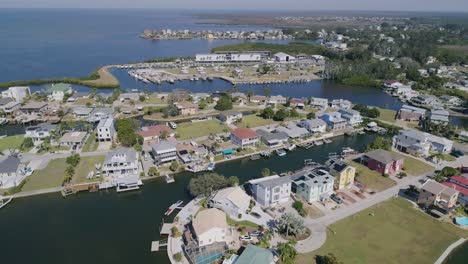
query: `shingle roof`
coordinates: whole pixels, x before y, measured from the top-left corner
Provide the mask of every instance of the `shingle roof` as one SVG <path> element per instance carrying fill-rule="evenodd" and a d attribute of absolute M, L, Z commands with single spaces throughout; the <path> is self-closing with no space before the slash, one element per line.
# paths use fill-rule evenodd
<path fill-rule="evenodd" d="M 381 149 L 376 149 L 378 150 L 374 150 L 367 153 L 364 155 L 372 159 L 380 162 L 384 164 L 388 164 L 398 160 L 399 160 L 403 159 L 401 158 L 395 154 L 385 150 Z"/>
<path fill-rule="evenodd" d="M 18 167 L 20 164 L 21 163 L 19 158 L 8 156 L 10 157 L 2 158 L 0 160 L 0 173 L 13 173 L 17 171 Z"/>
<path fill-rule="evenodd" d="M 159 141 L 161 142 L 152 145 L 152 149 L 156 152 L 165 151 L 173 149 L 176 150 L 176 145 L 166 140 L 162 141 Z"/>
<path fill-rule="evenodd" d="M 254 138 L 259 136 L 256 132 L 251 129 L 247 128 L 238 128 L 231 131 L 231 133 L 235 136 L 240 139 L 245 139 Z"/>
<path fill-rule="evenodd" d="M 273 262 L 273 254 L 267 249 L 262 248 L 251 244 L 250 243 L 247 247 L 237 259 L 235 262 L 237 264 L 269 264 Z"/>
<path fill-rule="evenodd" d="M 137 159 L 137 154 L 135 150 L 128 148 L 122 148 L 108 152 L 106 156 L 105 163 L 106 163 L 114 162 L 116 156 L 120 156 L 125 158 L 121 160 L 123 161 L 128 162 L 135 162 Z M 120 158 L 119 161 L 121 161 Z"/>

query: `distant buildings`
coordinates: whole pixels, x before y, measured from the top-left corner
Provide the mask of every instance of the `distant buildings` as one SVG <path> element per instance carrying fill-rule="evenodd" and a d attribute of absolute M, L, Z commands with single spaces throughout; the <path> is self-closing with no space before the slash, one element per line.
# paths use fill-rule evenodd
<path fill-rule="evenodd" d="M 411 101 L 411 104 L 417 107 L 430 108 L 437 104 L 437 100 L 436 97 L 428 95 L 418 95 L 418 96 L 411 98 L 410 103 Z"/>
<path fill-rule="evenodd" d="M 291 192 L 291 187 L 292 181 L 290 177 L 281 177 L 277 175 L 267 177 L 251 180 L 248 182 L 251 184 L 252 194 L 257 203 L 264 207 L 268 207 L 272 206 L 289 201 Z"/>
<path fill-rule="evenodd" d="M 270 96 L 268 99 L 267 103 L 271 105 L 282 104 L 286 104 L 287 100 L 287 98 L 280 95 L 273 95 L 275 96 Z"/>
<path fill-rule="evenodd" d="M 196 54 L 195 59 L 196 62 L 203 63 L 218 63 L 239 62 L 258 62 L 262 60 L 262 55 L 259 53 L 213 53 L 211 54 Z"/>
<path fill-rule="evenodd" d="M 218 242 L 226 242 L 227 238 L 228 229 L 228 225 L 226 219 L 226 214 L 220 210 L 215 208 L 210 208 L 212 209 L 203 210 L 198 213 L 192 220 L 192 229 L 199 246 L 204 246 L 212 244 Z"/>
<path fill-rule="evenodd" d="M 19 86 L 17 87 L 11 87 L 4 91 L 2 91 L 1 96 L 5 98 L 12 98 L 15 102 L 19 102 L 19 103 L 23 102 L 24 98 L 30 95 L 31 94 L 29 86 Z"/>
<path fill-rule="evenodd" d="M 295 62 L 296 60 L 296 58 L 288 54 L 281 52 L 280 52 L 273 55 L 275 60 L 275 61 L 280 62 L 286 63 L 289 62 Z"/>
<path fill-rule="evenodd" d="M 220 190 L 210 197 L 208 204 L 211 207 L 220 209 L 230 216 L 232 218 L 238 218 L 238 215 L 245 214 L 249 207 L 251 198 L 239 187 L 231 187 Z"/>
<path fill-rule="evenodd" d="M 393 153 L 382 149 L 378 149 L 366 153 L 362 156 L 361 161 L 363 163 L 370 169 L 378 172 L 383 175 L 385 174 L 390 175 L 395 175 L 400 172 L 403 167 L 404 163 L 404 159 Z"/>
<path fill-rule="evenodd" d="M 104 175 L 109 176 L 125 177 L 127 176 L 138 175 L 138 154 L 135 150 L 128 148 L 123 148 L 114 150 L 107 153 L 105 160 L 102 167 L 102 171 Z"/>
<path fill-rule="evenodd" d="M 166 140 L 163 140 L 159 142 L 152 145 L 152 152 L 155 162 L 159 165 L 165 163 L 171 162 L 177 160 L 177 150 L 176 145 Z"/>
<path fill-rule="evenodd" d="M 422 156 L 426 157 L 430 155 L 430 152 L 445 153 L 449 153 L 452 149 L 453 141 L 424 132 L 418 131 L 411 129 L 399 131 L 399 134 L 393 137 L 393 147 L 401 151 L 418 156 Z"/>
<path fill-rule="evenodd" d="M 330 173 L 322 169 L 311 169 L 299 172 L 291 176 L 292 181 L 292 191 L 309 203 L 316 201 L 321 201 L 329 197 L 333 192 L 334 181 L 335 179 Z"/>
<path fill-rule="evenodd" d="M 335 99 L 331 101 L 331 107 L 337 109 L 350 109 L 352 105 L 352 104 L 349 100 L 341 99 Z"/>
<path fill-rule="evenodd" d="M 249 146 L 257 145 L 258 144 L 260 140 L 260 136 L 256 132 L 249 128 L 237 128 L 233 130 L 232 129 L 230 138 L 233 143 L 238 146 L 242 148 Z"/>
<path fill-rule="evenodd" d="M 328 99 L 324 98 L 311 98 L 310 105 L 313 107 L 317 108 L 321 110 L 324 110 L 329 107 L 328 106 L 329 102 Z"/>
<path fill-rule="evenodd" d="M 107 119 L 103 119 L 98 123 L 97 130 L 97 140 L 102 142 L 103 141 L 112 141 L 114 138 L 115 134 L 114 119 L 112 118 L 105 118 Z"/>

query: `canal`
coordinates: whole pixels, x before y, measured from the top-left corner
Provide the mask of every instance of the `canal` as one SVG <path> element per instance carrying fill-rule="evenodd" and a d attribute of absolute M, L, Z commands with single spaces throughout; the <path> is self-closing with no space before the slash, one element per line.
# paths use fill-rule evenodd
<path fill-rule="evenodd" d="M 468 257 L 468 242 L 465 242 L 454 250 L 444 261 L 443 263 L 446 264 L 463 264 L 467 263 Z"/>
<path fill-rule="evenodd" d="M 186 187 L 192 175 L 185 173 L 176 176 L 176 183 L 166 184 L 162 178 L 146 182 L 140 191 L 130 193 L 118 194 L 114 191 L 103 191 L 95 193 L 83 193 L 63 199 L 58 193 L 18 199 L 0 211 L 0 224 L 1 228 L 0 243 L 2 263 L 32 263 L 41 264 L 90 263 L 111 264 L 126 263 L 155 263 L 160 264 L 169 263 L 166 252 L 150 253 L 151 241 L 159 239 L 158 228 L 169 205 L 180 199 L 186 201 L 190 199 Z M 350 137 L 341 136 L 334 139 L 333 143 L 314 147 L 308 150 L 299 149 L 283 157 L 273 156 L 269 159 L 262 159 L 255 161 L 247 159 L 232 161 L 220 164 L 216 168 L 216 172 L 228 176 L 236 176 L 243 182 L 260 176 L 261 169 L 266 168 L 279 173 L 301 168 L 305 159 L 312 159 L 318 162 L 324 162 L 330 152 L 340 152 L 343 147 L 362 149 L 374 139 L 376 135 L 357 135 Z"/>

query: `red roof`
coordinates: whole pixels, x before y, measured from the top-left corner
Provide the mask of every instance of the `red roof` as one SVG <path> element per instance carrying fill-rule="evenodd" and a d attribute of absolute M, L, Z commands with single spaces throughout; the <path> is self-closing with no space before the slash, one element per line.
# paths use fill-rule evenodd
<path fill-rule="evenodd" d="M 155 126 L 150 126 L 144 127 L 141 129 L 143 130 L 138 133 L 143 137 L 151 137 L 160 136 L 163 131 L 166 131 L 168 135 L 173 134 L 174 132 L 171 128 L 166 125 L 153 125 Z"/>
<path fill-rule="evenodd" d="M 300 104 L 300 103 L 304 104 L 305 102 L 305 100 L 303 99 L 296 98 L 292 98 L 290 101 L 291 104 Z"/>
<path fill-rule="evenodd" d="M 241 139 L 245 139 L 254 138 L 259 136 L 256 132 L 251 129 L 247 128 L 239 128 L 232 130 L 231 133 L 232 134 L 238 138 Z"/>
<path fill-rule="evenodd" d="M 456 175 L 451 177 L 450 176 L 450 181 L 455 181 L 460 183 L 464 185 L 468 185 L 468 178 L 462 177 L 464 176 Z"/>
<path fill-rule="evenodd" d="M 453 189 L 459 192 L 459 193 L 465 195 L 463 196 L 468 196 L 468 189 L 456 184 L 449 182 L 442 182 L 441 184 L 448 187 Z"/>

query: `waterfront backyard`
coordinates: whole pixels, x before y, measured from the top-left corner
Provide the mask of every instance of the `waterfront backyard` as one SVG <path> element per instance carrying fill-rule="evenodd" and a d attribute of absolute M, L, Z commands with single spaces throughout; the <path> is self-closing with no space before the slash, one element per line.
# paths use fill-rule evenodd
<path fill-rule="evenodd" d="M 330 229 L 336 232 L 335 234 L 328 230 L 326 243 L 319 249 L 311 253 L 299 255 L 296 263 L 302 264 L 311 263 L 316 255 L 325 255 L 332 252 L 340 261 L 347 263 L 433 263 L 449 245 L 460 238 L 468 236 L 468 231 L 464 231 L 451 224 L 440 222 L 436 220 L 415 208 L 413 204 L 401 198 L 391 198 L 391 199 L 342 220 L 330 226 Z"/>
<path fill-rule="evenodd" d="M 209 136 L 211 134 L 216 134 L 228 131 L 228 127 L 219 123 L 218 121 L 214 120 L 207 120 L 209 121 L 195 122 L 187 122 L 178 124 L 176 131 L 179 137 L 177 138 L 182 140 L 192 138 L 197 138 L 205 136 Z"/>

